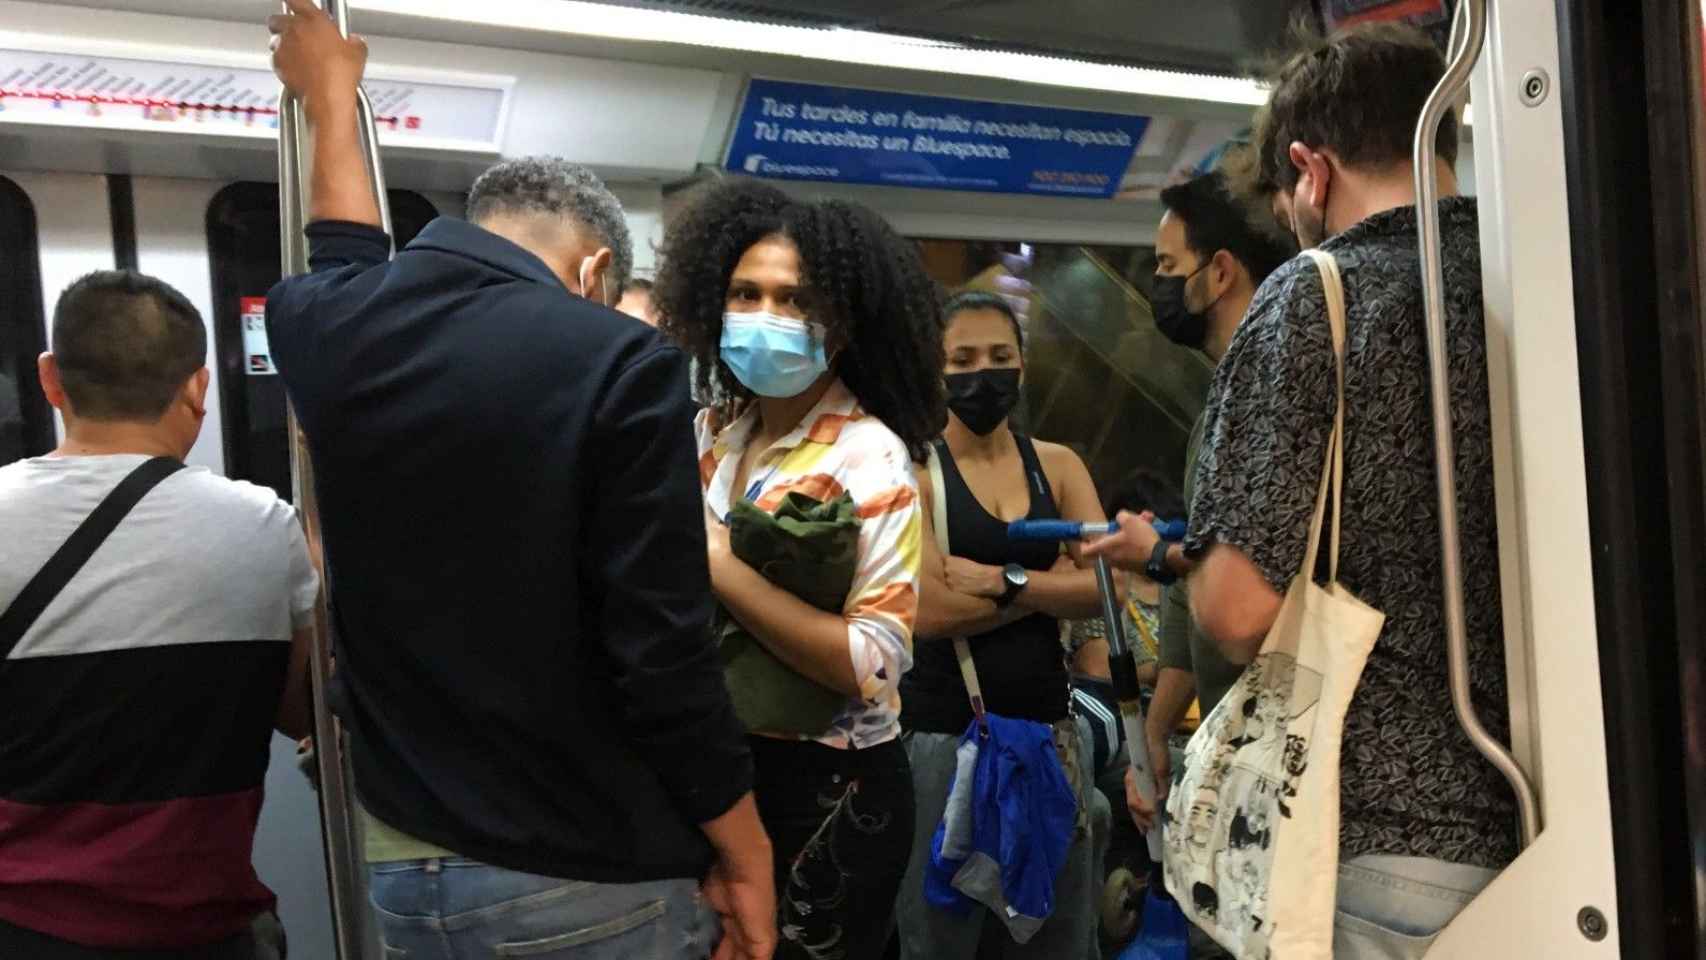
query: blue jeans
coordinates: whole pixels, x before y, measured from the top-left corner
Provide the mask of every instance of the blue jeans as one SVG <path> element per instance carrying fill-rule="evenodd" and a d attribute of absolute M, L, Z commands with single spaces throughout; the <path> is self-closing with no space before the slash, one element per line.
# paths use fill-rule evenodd
<path fill-rule="evenodd" d="M 1356 857 L 1339 867 L 1333 948 L 1334 960 L 1420 960 L 1444 927 L 1497 875 L 1495 870 L 1422 858 L 1384 855 Z"/>
<path fill-rule="evenodd" d="M 482 960 L 511 957 L 567 960 L 704 960 L 715 946 L 719 932 L 715 915 L 701 900 L 697 881 L 684 879 L 625 884 L 603 884 L 552 878 L 503 869 L 460 857 L 371 864 L 369 870 L 371 897 L 383 945 L 384 960 Z"/>

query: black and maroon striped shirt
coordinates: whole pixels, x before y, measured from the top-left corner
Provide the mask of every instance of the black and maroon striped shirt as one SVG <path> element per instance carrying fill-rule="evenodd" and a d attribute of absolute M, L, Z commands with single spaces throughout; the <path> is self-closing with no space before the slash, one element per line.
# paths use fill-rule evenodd
<path fill-rule="evenodd" d="M 251 847 L 294 625 L 306 622 L 318 587 L 293 510 L 269 491 L 190 467 L 166 479 L 134 508 L 0 665 L 0 921 L 95 948 L 180 948 L 215 942 L 246 929 L 274 900 L 251 866 Z M 0 607 L 4 607 L 105 495 L 145 457 L 123 456 L 38 458 L 0 468 Z"/>

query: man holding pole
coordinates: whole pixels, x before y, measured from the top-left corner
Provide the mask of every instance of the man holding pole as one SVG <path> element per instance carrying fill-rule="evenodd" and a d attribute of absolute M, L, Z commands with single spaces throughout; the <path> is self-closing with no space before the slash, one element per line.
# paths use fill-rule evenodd
<path fill-rule="evenodd" d="M 599 214 L 608 191 L 585 171 L 554 160 L 507 161 L 480 180 L 470 198 L 470 222 L 438 219 L 391 262 L 357 128 L 357 92 L 367 53 L 308 0 L 289 0 L 290 13 L 272 18 L 274 70 L 299 101 L 314 140 L 308 233 L 311 273 L 285 280 L 268 295 L 269 341 L 315 460 L 339 647 L 332 702 L 347 729 L 366 832 L 371 893 L 384 942 L 414 957 L 460 957 L 470 950 L 596 957 L 609 956 L 769 958 L 776 940 L 771 852 L 751 795 L 752 765 L 706 628 L 711 612 L 685 358 L 655 332 L 607 308 L 628 257 L 627 236 Z M 723 920 L 720 944 L 708 904 Z"/>

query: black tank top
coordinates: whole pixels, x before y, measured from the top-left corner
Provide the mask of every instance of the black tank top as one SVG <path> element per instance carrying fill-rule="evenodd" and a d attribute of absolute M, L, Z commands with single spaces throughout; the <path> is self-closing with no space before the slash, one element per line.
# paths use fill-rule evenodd
<path fill-rule="evenodd" d="M 1052 723 L 1067 716 L 1070 688 L 1057 619 L 1035 614 L 969 640 L 988 711 L 1005 716 Z M 999 567 L 1014 562 L 1030 570 L 1050 570 L 1060 553 L 1057 544 L 1042 542 L 1014 542 L 1007 537 L 1007 522 L 989 514 L 969 489 L 945 443 L 938 441 L 935 448 L 941 461 L 944 489 L 934 493 L 945 498 L 951 555 Z M 963 733 L 973 717 L 951 640 L 940 638 L 915 642 L 914 668 L 903 676 L 901 725 L 906 729 L 955 735 Z M 1058 508 L 1031 439 L 1015 434 L 1030 494 L 1030 508 L 1024 519 L 1060 519 Z"/>

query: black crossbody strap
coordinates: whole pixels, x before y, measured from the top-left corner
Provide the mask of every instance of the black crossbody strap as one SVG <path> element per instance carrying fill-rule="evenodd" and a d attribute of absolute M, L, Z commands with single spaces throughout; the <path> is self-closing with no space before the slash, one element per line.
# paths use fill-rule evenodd
<path fill-rule="evenodd" d="M 141 499 L 156 486 L 185 465 L 172 457 L 155 457 L 138 466 L 111 491 L 18 594 L 0 617 L 0 661 L 4 660 L 33 624 Z"/>

